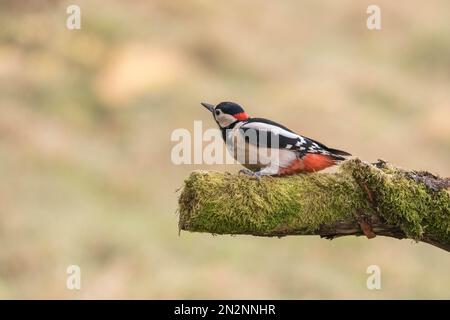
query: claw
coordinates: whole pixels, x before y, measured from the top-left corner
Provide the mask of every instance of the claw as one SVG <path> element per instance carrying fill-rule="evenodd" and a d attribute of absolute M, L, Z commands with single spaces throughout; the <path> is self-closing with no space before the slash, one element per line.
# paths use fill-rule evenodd
<path fill-rule="evenodd" d="M 239 170 L 238 174 L 243 174 L 251 176 L 255 175 L 254 174 L 254 172 L 253 171 L 246 168 L 242 168 L 244 169 Z"/>
<path fill-rule="evenodd" d="M 253 171 L 246 168 L 239 170 L 239 174 L 243 174 L 253 178 L 256 178 L 259 182 L 261 179 L 262 174 L 258 171 Z"/>

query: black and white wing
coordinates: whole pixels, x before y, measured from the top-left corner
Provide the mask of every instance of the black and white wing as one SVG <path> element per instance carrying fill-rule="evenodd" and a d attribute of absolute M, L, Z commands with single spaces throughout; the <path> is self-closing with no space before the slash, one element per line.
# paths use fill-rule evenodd
<path fill-rule="evenodd" d="M 300 157 L 308 153 L 314 153 L 330 155 L 337 159 L 345 159 L 340 155 L 349 155 L 347 152 L 329 148 L 321 143 L 306 137 L 297 134 L 284 126 L 270 120 L 259 118 L 251 118 L 239 128 L 244 135 L 247 142 L 261 147 L 287 149 L 298 152 Z"/>

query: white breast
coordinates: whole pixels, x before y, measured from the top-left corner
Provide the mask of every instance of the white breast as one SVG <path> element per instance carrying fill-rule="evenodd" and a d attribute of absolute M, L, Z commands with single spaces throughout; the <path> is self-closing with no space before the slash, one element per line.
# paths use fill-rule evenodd
<path fill-rule="evenodd" d="M 275 169 L 280 167 L 284 168 L 289 166 L 289 164 L 297 158 L 296 152 L 288 149 L 273 149 L 262 147 L 258 147 L 253 144 L 246 143 L 243 134 L 238 130 L 243 124 L 238 124 L 235 128 L 226 131 L 226 144 L 228 150 L 237 161 L 248 168 L 271 168 Z"/>

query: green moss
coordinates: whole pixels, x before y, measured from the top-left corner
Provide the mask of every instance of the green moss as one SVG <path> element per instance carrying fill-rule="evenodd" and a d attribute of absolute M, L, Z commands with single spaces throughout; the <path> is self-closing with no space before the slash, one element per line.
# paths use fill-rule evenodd
<path fill-rule="evenodd" d="M 242 233 L 267 234 L 279 231 L 300 230 L 306 233 L 312 233 L 323 224 L 330 224 L 342 219 L 348 219 L 364 201 L 364 196 L 351 177 L 344 174 L 319 174 L 299 175 L 281 178 L 265 177 L 260 181 L 244 176 L 240 176 L 215 172 L 204 172 L 196 171 L 185 181 L 185 185 L 179 201 L 180 227 L 191 231 L 208 232 L 222 234 L 235 234 Z"/>
<path fill-rule="evenodd" d="M 423 183 L 418 183 L 412 179 L 407 171 L 396 168 L 388 164 L 384 164 L 381 168 L 371 165 L 363 163 L 358 160 L 353 160 L 345 163 L 342 169 L 352 175 L 358 181 L 365 183 L 374 195 L 381 215 L 388 223 L 398 226 L 403 230 L 408 237 L 420 240 L 426 232 L 428 238 L 437 239 L 446 243 L 450 243 L 450 198 L 449 194 L 446 190 L 434 191 L 428 188 Z"/>
<path fill-rule="evenodd" d="M 194 171 L 186 180 L 179 199 L 180 229 L 198 232 L 207 232 L 215 234 L 248 234 L 263 235 L 286 234 L 313 234 L 322 226 L 331 225 L 341 220 L 352 220 L 358 209 L 367 214 L 379 214 L 388 224 L 400 227 L 408 237 L 419 240 L 426 234 L 429 239 L 450 243 L 450 196 L 446 190 L 434 191 L 410 178 L 407 172 L 384 163 L 377 167 L 356 159 L 345 162 L 337 173 L 317 173 L 284 177 L 263 177 L 260 181 L 244 176 L 216 172 Z M 366 191 L 361 187 L 361 183 L 366 185 L 375 198 L 378 211 L 369 200 Z"/>

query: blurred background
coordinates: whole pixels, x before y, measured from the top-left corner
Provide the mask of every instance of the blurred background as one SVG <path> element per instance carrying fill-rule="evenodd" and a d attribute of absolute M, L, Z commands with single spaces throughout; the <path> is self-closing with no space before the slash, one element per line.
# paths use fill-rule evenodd
<path fill-rule="evenodd" d="M 177 233 L 177 190 L 192 169 L 239 170 L 237 166 L 172 165 L 170 133 L 177 128 L 193 129 L 193 120 L 204 120 L 204 127 L 216 127 L 210 116 L 199 104 L 200 100 L 215 103 L 225 100 L 239 102 L 252 115 L 274 119 L 303 134 L 371 161 L 381 158 L 406 168 L 423 169 L 450 177 L 450 2 L 446 0 L 416 1 L 273 1 L 263 0 L 214 2 L 205 0 L 95 1 L 1 0 L 0 11 L 0 298 L 145 298 L 156 299 L 215 298 L 328 299 L 345 298 L 450 298 L 450 254 L 434 247 L 409 240 L 346 238 L 329 241 L 313 237 L 293 237 L 281 239 Z M 370 31 L 366 28 L 367 8 L 371 3 L 381 6 L 382 31 Z M 366 267 L 379 264 L 382 274 L 382 289 L 371 291 L 366 288 Z M 66 29 L 66 7 L 72 3 L 81 6 L 81 30 Z M 73 264 L 81 266 L 81 291 L 66 289 L 66 268 Z"/>

